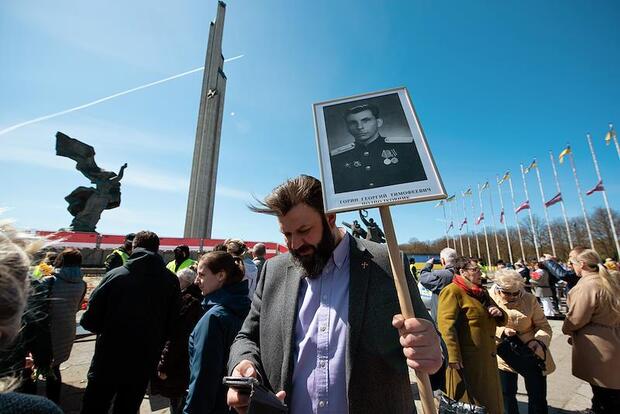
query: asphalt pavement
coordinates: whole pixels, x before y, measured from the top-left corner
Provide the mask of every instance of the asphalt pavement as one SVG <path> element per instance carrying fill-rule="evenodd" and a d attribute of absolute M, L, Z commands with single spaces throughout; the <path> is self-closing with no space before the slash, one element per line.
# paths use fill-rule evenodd
<path fill-rule="evenodd" d="M 571 375 L 571 347 L 567 342 L 567 336 L 561 333 L 562 321 L 550 321 L 554 334 L 550 348 L 557 366 L 556 371 L 548 377 L 548 400 L 550 413 L 572 413 L 583 410 L 591 406 L 590 400 L 592 396 L 590 385 L 585 382 Z M 82 397 L 86 384 L 86 375 L 94 349 L 95 339 L 94 335 L 85 335 L 76 340 L 69 360 L 60 366 L 63 383 L 61 399 L 61 406 L 67 414 L 79 413 Z M 139 413 L 169 413 L 167 399 L 160 397 L 146 395 Z M 520 377 L 518 396 L 521 413 L 527 413 L 527 396 L 523 382 Z M 44 395 L 43 387 L 39 387 L 39 394 Z M 415 378 L 412 373 L 412 382 L 415 390 Z M 421 407 L 418 403 L 418 412 L 422 413 Z"/>

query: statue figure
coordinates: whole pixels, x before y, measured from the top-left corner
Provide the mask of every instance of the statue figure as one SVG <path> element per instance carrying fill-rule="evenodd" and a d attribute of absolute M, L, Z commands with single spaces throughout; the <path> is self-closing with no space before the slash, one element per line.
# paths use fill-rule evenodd
<path fill-rule="evenodd" d="M 347 227 L 352 231 L 352 235 L 357 238 L 359 238 L 366 239 L 367 235 L 367 231 L 362 228 L 357 220 L 354 220 L 352 225 L 349 223 L 343 221 L 342 224 Z"/>
<path fill-rule="evenodd" d="M 76 169 L 80 172 L 94 184 L 96 188 L 80 186 L 64 198 L 69 203 L 68 210 L 74 218 L 70 227 L 71 231 L 94 232 L 103 210 L 117 208 L 120 204 L 121 199 L 120 182 L 127 166 L 126 162 L 121 168 L 118 174 L 104 170 L 97 166 L 94 158 L 95 152 L 93 147 L 78 140 L 72 138 L 58 131 L 56 137 L 56 155 L 67 157 L 77 162 Z"/>
<path fill-rule="evenodd" d="M 366 239 L 374 242 L 381 243 L 386 243 L 384 232 L 382 230 L 374 220 L 372 217 L 368 221 L 366 218 L 368 214 L 366 210 L 359 210 L 359 214 L 361 219 L 367 228 L 367 234 Z"/>

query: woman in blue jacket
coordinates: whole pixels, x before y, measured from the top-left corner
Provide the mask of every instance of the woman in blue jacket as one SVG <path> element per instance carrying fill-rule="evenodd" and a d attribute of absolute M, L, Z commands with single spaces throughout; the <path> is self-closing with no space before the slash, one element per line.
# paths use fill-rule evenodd
<path fill-rule="evenodd" d="M 205 312 L 189 337 L 190 381 L 184 412 L 190 414 L 230 413 L 226 402 L 227 389 L 221 382 L 226 373 L 226 365 L 232 343 L 250 309 L 248 282 L 244 278 L 243 258 L 231 256 L 228 252 L 216 251 L 205 254 L 199 262 L 196 283 L 200 288 L 204 297 L 203 305 Z"/>

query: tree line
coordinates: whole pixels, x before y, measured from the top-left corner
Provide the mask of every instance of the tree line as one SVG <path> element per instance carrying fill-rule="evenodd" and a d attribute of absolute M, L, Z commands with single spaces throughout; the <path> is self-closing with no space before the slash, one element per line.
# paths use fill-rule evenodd
<path fill-rule="evenodd" d="M 604 208 L 599 207 L 589 214 L 588 218 L 595 249 L 603 259 L 608 257 L 618 260 L 613 234 L 610 226 L 607 212 Z M 459 254 L 469 256 L 468 237 L 473 257 L 481 257 L 485 263 L 487 256 L 485 239 L 481 224 L 476 227 L 480 249 L 480 255 L 476 246 L 476 237 L 471 228 L 469 233 L 463 232 L 461 236 L 463 247 L 462 252 L 458 232 L 451 231 L 449 241 L 450 247 L 455 248 L 453 237 L 456 233 L 456 249 Z M 493 227 L 487 225 L 487 233 L 489 245 L 491 263 L 494 264 L 499 258 L 509 263 L 510 259 L 504 226 L 500 225 Z M 446 247 L 446 236 L 433 240 L 421 241 L 414 238 L 405 243 L 400 245 L 401 250 L 408 254 L 436 254 Z M 563 218 L 556 218 L 550 222 L 551 231 L 553 236 L 557 259 L 566 260 L 571 249 L 565 225 Z M 528 215 L 523 213 L 523 217 L 519 222 L 526 261 L 536 260 L 536 253 L 533 234 Z M 582 216 L 568 218 L 573 246 L 581 246 L 590 247 L 590 243 L 585 222 Z M 533 214 L 534 227 L 540 254 L 553 254 L 549 234 L 545 220 Z M 508 226 L 508 236 L 514 262 L 521 259 L 521 249 L 516 226 Z M 616 210 L 612 210 L 612 215 L 616 228 L 620 228 L 620 215 Z M 499 251 L 498 257 L 494 231 L 497 232 Z"/>

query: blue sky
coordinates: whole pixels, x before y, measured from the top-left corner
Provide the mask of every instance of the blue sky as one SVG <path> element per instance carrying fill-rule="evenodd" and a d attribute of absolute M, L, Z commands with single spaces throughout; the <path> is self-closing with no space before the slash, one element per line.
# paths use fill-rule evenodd
<path fill-rule="evenodd" d="M 620 5 L 614 1 L 326 1 L 232 1 L 228 1 L 223 49 L 226 57 L 245 56 L 224 66 L 228 79 L 222 137 L 213 236 L 223 238 L 232 236 L 253 240 L 281 241 L 274 218 L 251 214 L 246 207 L 253 194 L 261 198 L 284 179 L 303 173 L 319 176 L 311 104 L 338 97 L 402 86 L 408 88 L 448 192 L 453 194 L 511 169 L 516 179 L 519 166 L 538 157 L 547 199 L 556 194 L 547 151 L 558 153 L 570 141 L 584 190 L 595 185 L 596 179 L 584 133 L 591 132 L 612 207 L 618 208 L 620 162 L 613 146 L 603 145 L 608 122 L 620 122 L 620 30 Z M 57 118 L 20 128 L 0 136 L 0 204 L 20 227 L 49 230 L 68 226 L 71 220 L 63 198 L 77 186 L 89 184 L 69 159 L 54 156 L 54 133 L 59 130 L 95 146 L 99 166 L 115 171 L 126 161 L 129 165 L 123 181 L 121 208 L 104 212 L 97 230 L 105 234 L 121 234 L 147 228 L 169 237 L 182 236 L 202 75 L 197 73 Z M 210 20 L 215 17 L 216 1 L 109 1 L 105 2 L 9 0 L 0 3 L 0 130 L 30 119 L 72 107 L 203 65 Z M 441 238 L 445 227 L 433 202 L 392 207 L 398 240 Z M 558 168 L 569 215 L 580 215 L 572 174 L 566 163 Z M 527 179 L 534 213 L 542 215 L 542 204 L 533 175 Z M 603 204 L 599 193 L 586 199 L 589 210 Z M 524 199 L 520 178 L 514 181 L 517 203 Z M 553 218 L 560 214 L 559 205 L 548 210 Z M 496 215 L 498 209 L 497 188 L 493 186 Z M 354 219 L 347 212 L 338 221 Z"/>

